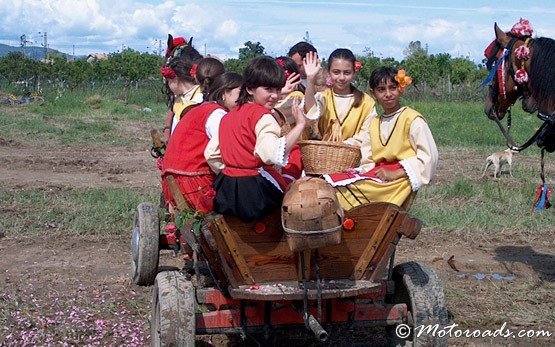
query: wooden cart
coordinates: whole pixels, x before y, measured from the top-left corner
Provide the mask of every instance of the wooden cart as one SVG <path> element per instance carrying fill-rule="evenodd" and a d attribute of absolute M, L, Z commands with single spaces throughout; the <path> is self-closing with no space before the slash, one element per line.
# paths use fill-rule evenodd
<path fill-rule="evenodd" d="M 432 267 L 413 262 L 405 263 L 393 267 L 395 248 L 401 237 L 415 238 L 421 229 L 421 221 L 411 215 L 404 209 L 389 203 L 369 203 L 345 213 L 344 225 L 340 244 L 299 252 L 291 251 L 282 228 L 279 211 L 257 222 L 244 223 L 239 218 L 214 214 L 206 216 L 197 234 L 187 227 L 177 231 L 174 235 L 160 234 L 158 207 L 151 204 L 140 204 L 137 210 L 132 241 L 133 279 L 135 283 L 145 285 L 154 284 L 152 307 L 152 340 L 154 346 L 193 346 L 196 334 L 240 334 L 244 337 L 250 332 L 262 332 L 267 336 L 278 330 L 305 326 L 320 341 L 327 341 L 329 329 L 337 326 L 356 327 L 383 326 L 387 328 L 389 342 L 393 345 L 446 345 L 445 337 L 411 333 L 402 340 L 396 328 L 405 323 L 414 330 L 417 326 L 438 324 L 439 329 L 447 325 L 447 312 L 442 286 Z M 158 271 L 158 251 L 187 243 L 194 251 L 193 276 L 180 271 Z M 210 285 L 201 285 L 199 279 L 201 265 L 205 265 L 212 280 Z"/>

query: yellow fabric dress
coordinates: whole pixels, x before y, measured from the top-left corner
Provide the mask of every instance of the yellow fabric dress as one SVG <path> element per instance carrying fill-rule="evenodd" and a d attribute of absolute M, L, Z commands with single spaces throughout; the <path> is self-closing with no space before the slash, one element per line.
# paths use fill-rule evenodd
<path fill-rule="evenodd" d="M 192 106 L 202 103 L 203 99 L 203 95 L 200 86 L 196 85 L 184 94 L 176 98 L 172 107 L 173 116 L 171 129 L 173 133 L 175 127 L 182 117 L 184 111 L 189 109 Z"/>
<path fill-rule="evenodd" d="M 332 120 L 337 120 L 341 126 L 343 140 L 351 138 L 360 131 L 364 122 L 370 115 L 374 109 L 375 105 L 375 101 L 367 94 L 363 92 L 363 99 L 360 105 L 355 108 L 351 107 L 354 100 L 352 96 L 351 106 L 345 114 L 338 114 L 334 94 L 331 88 L 329 88 L 320 93 L 323 99 L 322 105 L 321 116 L 318 122 L 318 127 L 321 135 L 323 135 L 328 128 Z"/>
<path fill-rule="evenodd" d="M 409 177 L 416 174 L 418 173 L 409 172 L 410 168 L 405 165 L 402 165 L 409 176 L 405 177 L 389 182 L 378 182 L 371 179 L 359 180 L 353 183 L 342 186 L 335 186 L 337 190 L 337 196 L 342 206 L 346 211 L 365 203 L 380 201 L 393 203 L 399 206 L 407 199 L 413 190 Z M 408 108 L 404 108 L 401 112 L 388 139 L 383 143 L 380 129 L 381 117 L 376 117 L 371 120 L 369 129 L 370 133 L 371 159 L 377 165 L 382 162 L 400 162 L 403 164 L 403 160 L 417 156 L 416 150 L 411 146 L 409 134 L 412 122 L 418 118 L 423 118 L 419 113 L 412 109 Z M 436 159 L 430 161 L 434 169 L 431 172 L 435 171 Z M 430 152 L 437 153 L 434 143 Z"/>

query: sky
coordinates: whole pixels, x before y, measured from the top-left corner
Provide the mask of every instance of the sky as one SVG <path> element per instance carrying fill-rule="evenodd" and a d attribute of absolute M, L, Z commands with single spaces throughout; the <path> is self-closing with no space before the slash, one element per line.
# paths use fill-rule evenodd
<path fill-rule="evenodd" d="M 521 17 L 530 20 L 536 36 L 555 37 L 555 1 L 518 0 L 490 1 L 427 1 L 383 0 L 371 1 L 349 0 L 342 1 L 218 0 L 190 0 L 184 1 L 142 0 L 138 1 L 124 0 L 0 0 L 0 43 L 20 47 L 20 36 L 25 35 L 28 46 L 42 46 L 45 32 L 48 47 L 72 55 L 87 55 L 93 53 L 114 53 L 128 47 L 141 52 L 157 53 L 165 50 L 168 34 L 175 36 L 193 37 L 193 45 L 201 52 L 225 59 L 238 57 L 238 52 L 247 41 L 260 42 L 270 56 L 285 55 L 292 45 L 308 37 L 322 57 L 327 58 L 335 48 L 349 48 L 357 55 L 364 55 L 370 52 L 381 58 L 392 57 L 400 61 L 404 58 L 404 51 L 411 41 L 420 41 L 430 54 L 448 53 L 453 57 L 466 57 L 477 63 L 481 62 L 484 48 L 494 39 L 494 22 L 507 32 Z"/>

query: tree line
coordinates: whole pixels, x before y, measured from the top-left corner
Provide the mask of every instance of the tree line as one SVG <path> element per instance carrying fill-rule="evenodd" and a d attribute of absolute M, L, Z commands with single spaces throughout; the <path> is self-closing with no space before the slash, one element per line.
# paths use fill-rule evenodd
<path fill-rule="evenodd" d="M 120 52 L 108 54 L 108 60 L 99 60 L 89 63 L 85 59 L 69 60 L 63 56 L 50 56 L 47 63 L 36 61 L 24 56 L 22 52 L 12 52 L 0 59 L 0 78 L 3 85 L 25 84 L 29 89 L 51 86 L 67 88 L 86 88 L 100 82 L 119 82 L 127 88 L 135 83 L 150 81 L 161 83 L 161 77 L 159 70 L 165 60 L 155 53 L 142 53 L 128 48 Z M 478 92 L 474 92 L 480 81 L 486 76 L 487 72 L 483 64 L 476 64 L 466 57 L 452 57 L 449 53 L 429 54 L 426 46 L 422 46 L 421 41 L 412 41 L 404 51 L 404 59 L 398 61 L 393 58 L 378 58 L 371 49 L 367 48 L 363 54 L 357 57 L 363 66 L 355 81 L 358 87 L 366 91 L 368 78 L 374 68 L 385 65 L 405 68 L 412 77 L 416 87 L 412 94 L 428 94 L 433 97 L 455 94 L 463 90 L 471 93 L 462 99 L 474 98 Z M 259 42 L 246 41 L 239 51 L 238 57 L 229 59 L 224 62 L 227 70 L 241 73 L 246 65 L 253 57 L 266 54 L 264 46 Z M 325 65 L 325 57 L 321 57 Z"/>

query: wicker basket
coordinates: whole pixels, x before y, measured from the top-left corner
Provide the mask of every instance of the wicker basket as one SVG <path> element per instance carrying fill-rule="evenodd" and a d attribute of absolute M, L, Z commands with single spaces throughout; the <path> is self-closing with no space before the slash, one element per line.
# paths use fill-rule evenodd
<path fill-rule="evenodd" d="M 284 197 L 282 205 L 282 226 L 285 232 L 288 244 L 291 250 L 295 252 L 337 244 L 341 242 L 342 221 L 344 213 L 337 199 L 335 191 L 324 179 L 312 177 L 304 177 L 294 182 L 287 191 Z"/>
<path fill-rule="evenodd" d="M 297 143 L 300 146 L 305 173 L 308 175 L 318 175 L 344 171 L 346 168 L 358 167 L 361 157 L 361 153 L 359 147 L 339 142 L 310 140 L 302 140 Z"/>

